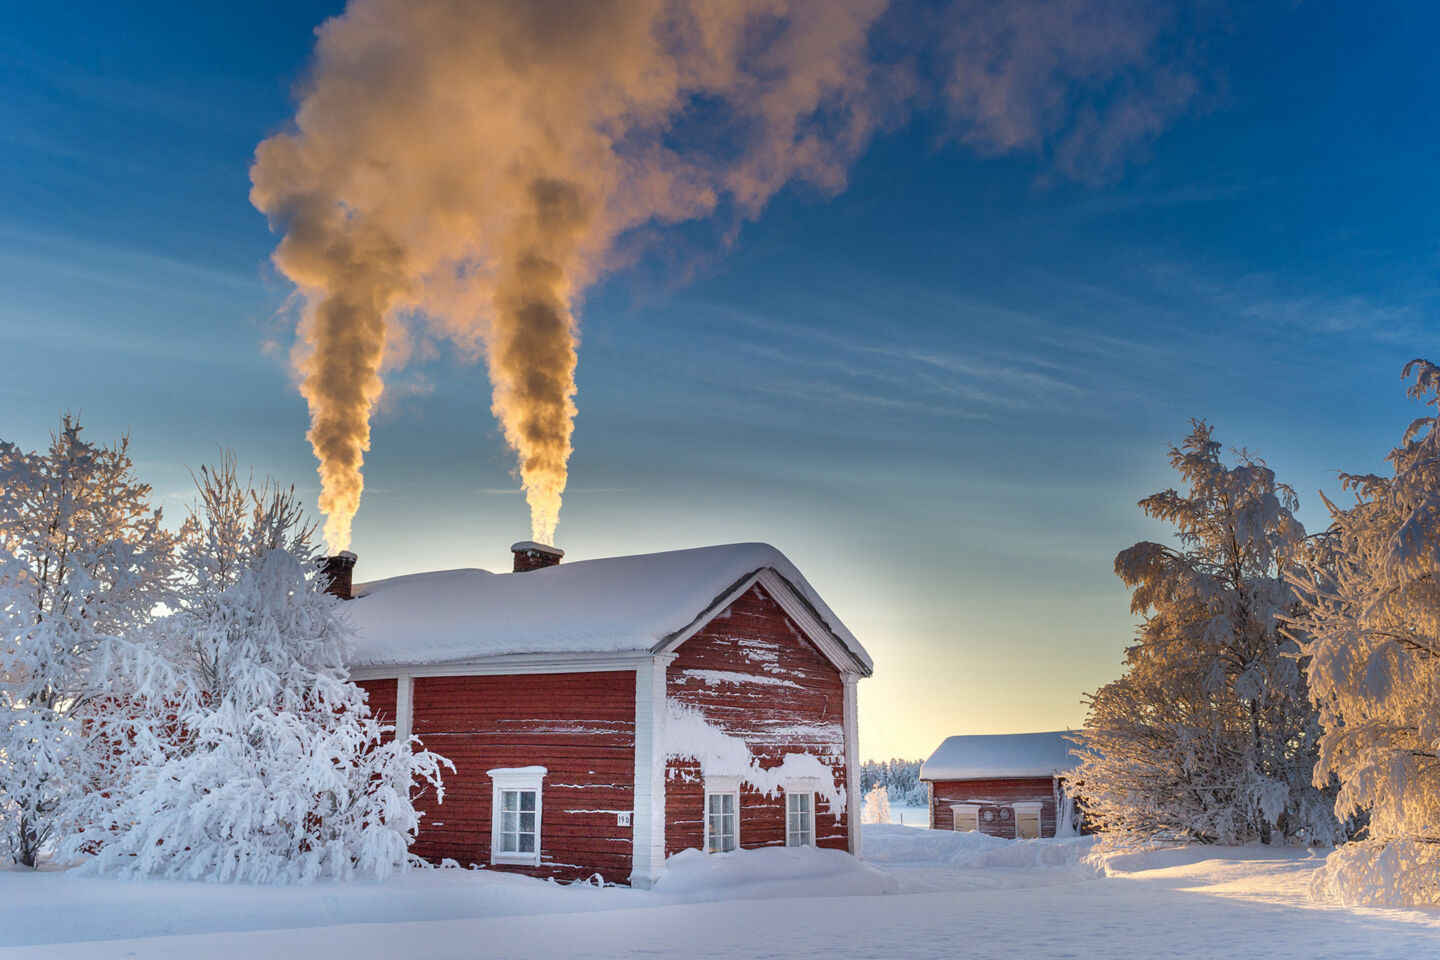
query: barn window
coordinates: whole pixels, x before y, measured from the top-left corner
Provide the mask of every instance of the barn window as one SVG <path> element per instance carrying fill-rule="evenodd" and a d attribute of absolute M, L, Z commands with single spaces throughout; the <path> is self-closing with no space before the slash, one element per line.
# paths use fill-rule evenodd
<path fill-rule="evenodd" d="M 814 846 L 814 792 L 787 792 L 787 822 L 786 845 L 793 847 Z"/>
<path fill-rule="evenodd" d="M 1041 837 L 1040 818 L 1042 805 L 1038 802 L 1024 802 L 1014 804 L 1016 839 L 1034 839 Z"/>
<path fill-rule="evenodd" d="M 953 830 L 959 832 L 977 832 L 979 828 L 979 806 L 974 804 L 956 804 L 951 806 L 953 817 Z"/>
<path fill-rule="evenodd" d="M 705 802 L 705 850 L 710 853 L 722 853 L 737 849 L 739 845 L 739 778 L 707 778 Z"/>
<path fill-rule="evenodd" d="M 546 768 L 534 766 L 517 768 L 497 768 L 488 771 L 493 783 L 491 850 L 491 862 L 536 865 L 540 863 L 543 784 Z"/>

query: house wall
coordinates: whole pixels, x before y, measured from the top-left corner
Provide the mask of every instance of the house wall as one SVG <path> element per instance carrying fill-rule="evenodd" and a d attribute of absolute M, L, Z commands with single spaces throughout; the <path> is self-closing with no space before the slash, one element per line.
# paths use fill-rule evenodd
<path fill-rule="evenodd" d="M 358 680 L 355 684 L 367 693 L 371 715 L 385 725 L 394 727 L 396 720 L 397 692 L 397 679 Z M 393 733 L 383 736 L 383 742 L 390 742 L 393 738 Z"/>
<path fill-rule="evenodd" d="M 775 601 L 758 583 L 679 647 L 667 671 L 667 699 L 698 709 L 710 724 L 744 741 L 763 769 L 778 767 L 789 753 L 817 755 L 832 770 L 837 784 L 845 785 L 844 734 L 844 686 L 839 672 L 806 638 Z M 666 856 L 704 843 L 704 784 L 699 763 L 689 758 L 669 758 L 666 769 Z M 785 844 L 785 798 L 782 790 L 768 796 L 743 783 L 740 796 L 740 841 L 743 848 Z M 833 807 L 816 795 L 816 839 L 817 845 L 848 850 L 847 821 L 844 802 Z"/>
<path fill-rule="evenodd" d="M 413 679 L 413 731 L 428 748 L 450 759 L 457 769 L 445 775 L 443 804 L 427 790 L 416 803 L 426 814 L 411 852 L 431 860 L 451 858 L 463 864 L 489 865 L 493 783 L 486 771 L 499 767 L 545 766 L 548 770 L 542 791 L 541 863 L 538 868 L 498 865 L 494 868 L 559 879 L 584 879 L 598 872 L 608 881 L 625 882 L 632 867 L 632 826 L 619 826 L 618 813 L 632 813 L 634 792 L 635 672 L 629 671 L 511 675 L 420 677 Z"/>
<path fill-rule="evenodd" d="M 1056 789 L 1053 777 L 936 781 L 931 784 L 931 822 L 934 829 L 953 830 L 954 821 L 951 804 L 980 803 L 980 830 L 988 835 L 1007 838 L 1015 837 L 1015 823 L 1012 810 L 1007 820 L 1001 812 L 1017 801 L 1039 801 L 1041 805 L 1041 836 L 1046 838 L 1055 836 L 1057 819 Z M 986 820 L 986 812 L 993 814 L 993 819 Z"/>

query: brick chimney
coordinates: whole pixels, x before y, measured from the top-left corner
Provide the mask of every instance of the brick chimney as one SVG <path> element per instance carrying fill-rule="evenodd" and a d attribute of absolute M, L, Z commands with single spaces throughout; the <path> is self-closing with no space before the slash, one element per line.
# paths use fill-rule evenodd
<path fill-rule="evenodd" d="M 520 541 L 510 547 L 514 557 L 513 573 L 519 573 L 558 565 L 564 554 L 563 549 L 530 541 Z"/>
<path fill-rule="evenodd" d="M 352 599 L 352 576 L 357 557 L 353 552 L 343 551 L 336 555 L 322 558 L 321 563 L 321 575 L 329 579 L 325 591 L 344 600 Z"/>

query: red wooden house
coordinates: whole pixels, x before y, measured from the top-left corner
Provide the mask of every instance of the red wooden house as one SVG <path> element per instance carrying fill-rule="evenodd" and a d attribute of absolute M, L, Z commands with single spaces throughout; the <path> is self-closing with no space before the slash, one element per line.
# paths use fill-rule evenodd
<path fill-rule="evenodd" d="M 528 542 L 514 545 L 514 572 L 503 574 L 467 569 L 404 576 L 357 586 L 344 610 L 359 634 L 351 674 L 369 693 L 372 709 L 453 762 L 442 805 L 422 799 L 425 815 L 413 853 L 566 880 L 593 876 L 647 887 L 661 875 L 666 857 L 691 846 L 714 852 L 765 846 L 810 844 L 859 852 L 856 776 L 856 683 L 873 671 L 868 654 L 786 558 L 769 545 L 750 543 L 560 564 L 560 550 Z M 333 592 L 348 597 L 353 555 L 330 560 Z"/>
<path fill-rule="evenodd" d="M 1075 807 L 1065 798 L 1061 776 L 1079 763 L 1071 751 L 1076 748 L 1063 731 L 1038 733 L 959 736 L 948 737 L 921 767 L 920 781 L 930 783 L 929 824 L 932 829 L 975 831 L 1004 838 L 1048 838 L 1075 829 Z"/>

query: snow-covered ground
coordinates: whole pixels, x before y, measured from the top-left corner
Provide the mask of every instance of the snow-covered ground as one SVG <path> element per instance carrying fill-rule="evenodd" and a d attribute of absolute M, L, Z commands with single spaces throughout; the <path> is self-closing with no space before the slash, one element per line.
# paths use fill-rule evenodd
<path fill-rule="evenodd" d="M 1217 958 L 1440 958 L 1440 911 L 1382 911 L 1312 904 L 1303 889 L 1318 860 L 1299 850 L 1186 848 L 1127 854 L 1098 865 L 1088 858 L 1090 840 L 1014 841 L 891 825 L 865 827 L 866 863 L 832 851 L 767 850 L 712 857 L 690 852 L 673 859 L 665 880 L 653 891 L 558 885 L 484 871 L 429 870 L 384 883 L 319 884 L 308 888 L 227 887 L 165 881 L 129 882 L 78 876 L 72 872 L 0 872 L 0 960 L 11 958 L 303 958 L 307 960 L 491 957 L 521 958 L 760 957 L 940 958 L 1113 957 Z"/>
<path fill-rule="evenodd" d="M 890 808 L 890 818 L 892 823 L 910 826 L 928 827 L 928 807 L 923 805 L 915 806 L 904 806 L 892 804 Z"/>

